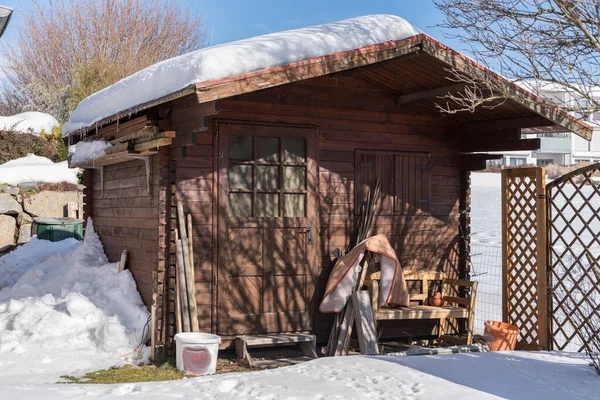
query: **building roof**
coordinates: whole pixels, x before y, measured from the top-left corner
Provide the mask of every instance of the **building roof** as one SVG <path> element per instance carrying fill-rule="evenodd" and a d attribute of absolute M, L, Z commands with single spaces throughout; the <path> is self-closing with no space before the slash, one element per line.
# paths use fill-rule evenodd
<path fill-rule="evenodd" d="M 466 76 L 484 76 L 502 88 L 508 99 L 492 107 L 477 107 L 474 112 L 461 112 L 447 116 L 461 123 L 467 123 L 484 130 L 493 124 L 493 129 L 499 129 L 499 125 L 514 128 L 559 127 L 591 140 L 593 128 L 490 70 L 423 33 L 401 18 L 387 15 L 377 15 L 356 18 L 335 23 L 273 34 L 200 50 L 149 67 L 82 101 L 63 128 L 66 134 L 81 129 L 90 129 L 95 123 L 106 124 L 126 115 L 193 93 L 197 95 L 199 103 L 212 101 L 325 75 L 346 73 L 374 84 L 398 95 L 398 108 L 410 108 L 426 113 L 438 113 L 439 98 L 451 92 L 459 92 L 465 85 L 455 81 L 450 69 L 458 71 Z M 178 73 L 186 78 L 174 85 L 172 82 L 156 91 L 156 83 Z"/>

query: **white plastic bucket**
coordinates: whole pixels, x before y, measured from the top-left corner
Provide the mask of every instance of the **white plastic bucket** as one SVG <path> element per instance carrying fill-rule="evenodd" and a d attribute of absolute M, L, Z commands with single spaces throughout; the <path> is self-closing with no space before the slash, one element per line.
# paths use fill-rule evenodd
<path fill-rule="evenodd" d="M 175 335 L 176 347 L 176 365 L 178 369 L 192 375 L 206 375 L 215 374 L 218 355 L 219 344 L 221 343 L 221 337 L 214 334 L 185 332 L 186 333 L 179 333 Z"/>

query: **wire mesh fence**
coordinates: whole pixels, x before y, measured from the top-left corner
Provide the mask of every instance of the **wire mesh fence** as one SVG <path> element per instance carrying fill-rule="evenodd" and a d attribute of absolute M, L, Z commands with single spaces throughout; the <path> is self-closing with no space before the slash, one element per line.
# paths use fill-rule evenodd
<path fill-rule="evenodd" d="M 484 326 L 484 322 L 488 320 L 495 320 L 502 321 L 502 247 L 498 245 L 472 243 L 470 247 L 471 265 L 471 280 L 478 280 L 478 287 L 476 301 L 474 331 L 475 334 L 483 334 Z"/>

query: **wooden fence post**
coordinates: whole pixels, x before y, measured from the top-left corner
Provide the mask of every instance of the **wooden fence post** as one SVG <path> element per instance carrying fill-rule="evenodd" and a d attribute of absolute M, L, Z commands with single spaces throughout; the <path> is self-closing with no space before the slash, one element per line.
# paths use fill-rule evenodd
<path fill-rule="evenodd" d="M 521 330 L 517 343 L 517 349 L 536 350 L 549 349 L 548 336 L 547 276 L 546 271 L 547 255 L 547 245 L 546 226 L 547 222 L 545 169 L 541 167 L 530 168 L 506 169 L 502 171 L 502 309 L 503 321 L 515 325 Z"/>

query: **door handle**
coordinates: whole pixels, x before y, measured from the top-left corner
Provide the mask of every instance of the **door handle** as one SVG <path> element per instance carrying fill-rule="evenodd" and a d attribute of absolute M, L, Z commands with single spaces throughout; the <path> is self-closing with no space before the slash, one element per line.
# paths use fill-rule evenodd
<path fill-rule="evenodd" d="M 308 221 L 306 230 L 307 236 L 307 243 L 308 245 L 312 245 L 313 239 L 313 233 L 312 222 L 310 221 Z"/>

